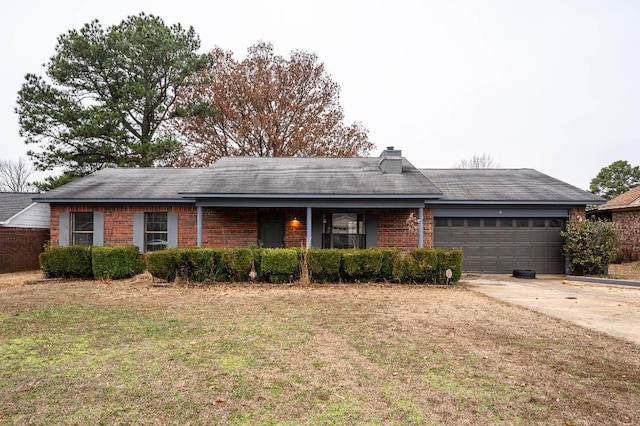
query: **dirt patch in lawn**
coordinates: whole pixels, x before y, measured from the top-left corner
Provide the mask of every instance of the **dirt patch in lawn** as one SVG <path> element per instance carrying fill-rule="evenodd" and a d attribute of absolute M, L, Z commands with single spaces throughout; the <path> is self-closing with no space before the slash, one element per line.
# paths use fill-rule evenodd
<path fill-rule="evenodd" d="M 637 424 L 640 420 L 640 346 L 591 331 L 587 339 L 584 328 L 478 294 L 464 288 L 366 284 L 309 286 L 235 285 L 155 287 L 147 275 L 119 282 L 87 281 L 24 284 L 19 281 L 38 279 L 27 274 L 13 280 L 0 275 L 0 423 L 21 424 L 133 423 L 138 424 L 344 424 Z"/>

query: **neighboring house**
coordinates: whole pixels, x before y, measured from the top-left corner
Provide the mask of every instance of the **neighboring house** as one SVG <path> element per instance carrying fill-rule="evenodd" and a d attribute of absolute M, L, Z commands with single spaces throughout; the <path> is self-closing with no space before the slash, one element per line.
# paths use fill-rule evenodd
<path fill-rule="evenodd" d="M 620 259 L 624 261 L 633 261 L 640 260 L 640 185 L 610 200 L 602 205 L 598 206 L 597 210 L 593 212 L 593 216 L 610 220 L 615 224 L 616 240 L 616 244 Z"/>
<path fill-rule="evenodd" d="M 45 203 L 33 203 L 32 198 L 37 194 L 29 193 L 0 193 L 0 273 L 39 269 L 38 257 L 49 238 L 50 214 L 49 205 Z"/>
<path fill-rule="evenodd" d="M 390 147 L 377 158 L 285 158 L 239 157 L 223 158 L 209 168 L 191 169 L 105 169 L 39 196 L 34 201 L 51 203 L 51 244 L 137 245 L 143 253 L 170 247 L 245 247 L 257 244 L 269 247 L 359 248 L 374 247 L 397 247 L 404 250 L 420 247 L 461 247 L 465 249 L 465 271 L 508 272 L 517 268 L 537 268 L 537 272 L 564 272 L 564 261 L 557 245 L 560 231 L 568 219 L 584 215 L 585 205 L 603 203 L 600 198 L 532 170 L 488 170 L 482 179 L 466 170 L 419 170 L 401 156 L 401 152 Z M 498 242 L 489 242 L 491 220 L 504 219 L 495 226 Z M 484 234 L 481 241 L 474 241 L 476 218 Z M 483 181 L 482 191 L 475 189 Z"/>

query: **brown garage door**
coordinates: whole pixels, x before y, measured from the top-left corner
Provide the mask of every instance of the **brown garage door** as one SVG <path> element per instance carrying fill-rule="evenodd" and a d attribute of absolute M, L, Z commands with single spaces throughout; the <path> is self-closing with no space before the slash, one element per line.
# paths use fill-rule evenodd
<path fill-rule="evenodd" d="M 564 219 L 552 218 L 443 218 L 435 217 L 434 246 L 440 248 L 462 248 L 464 252 L 463 270 L 467 272 L 510 273 L 515 269 L 532 269 L 539 273 L 564 273 L 564 259 L 562 253 L 563 238 L 559 235 L 564 226 Z"/>

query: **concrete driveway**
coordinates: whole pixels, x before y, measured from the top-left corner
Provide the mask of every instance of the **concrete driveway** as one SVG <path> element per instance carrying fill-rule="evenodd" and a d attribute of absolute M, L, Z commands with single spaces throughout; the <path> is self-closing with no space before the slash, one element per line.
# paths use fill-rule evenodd
<path fill-rule="evenodd" d="M 565 276 L 542 275 L 534 279 L 520 279 L 505 275 L 463 275 L 460 283 L 466 288 L 509 303 L 515 304 L 595 330 L 602 332 L 640 344 L 640 288 L 565 282 Z"/>

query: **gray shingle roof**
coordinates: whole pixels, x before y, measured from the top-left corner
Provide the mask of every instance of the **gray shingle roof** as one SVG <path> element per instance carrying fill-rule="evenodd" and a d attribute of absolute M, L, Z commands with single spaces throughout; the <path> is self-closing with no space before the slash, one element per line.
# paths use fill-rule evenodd
<path fill-rule="evenodd" d="M 460 202 L 466 201 L 473 202 L 529 202 L 565 202 L 573 204 L 600 204 L 604 202 L 602 198 L 532 169 L 421 169 L 422 173 L 445 194 L 439 201 Z"/>
<path fill-rule="evenodd" d="M 1 192 L 0 195 L 0 222 L 3 222 L 9 219 L 33 203 L 32 198 L 38 194 L 29 193 Z"/>
<path fill-rule="evenodd" d="M 428 195 L 440 196 L 440 191 L 413 166 L 403 158 L 403 174 L 382 173 L 378 166 L 380 158 L 285 158 L 231 157 L 221 159 L 203 172 L 193 184 L 182 192 L 192 194 L 217 194 L 258 197 L 263 195 L 302 196 L 391 196 L 424 197 Z"/>
<path fill-rule="evenodd" d="M 187 188 L 202 171 L 202 169 L 176 168 L 110 168 L 104 169 L 42 194 L 37 197 L 37 201 L 62 200 L 77 200 L 96 201 L 105 200 L 116 201 L 120 200 L 133 201 L 149 201 L 172 200 L 179 201 L 183 198 L 177 193 Z"/>

